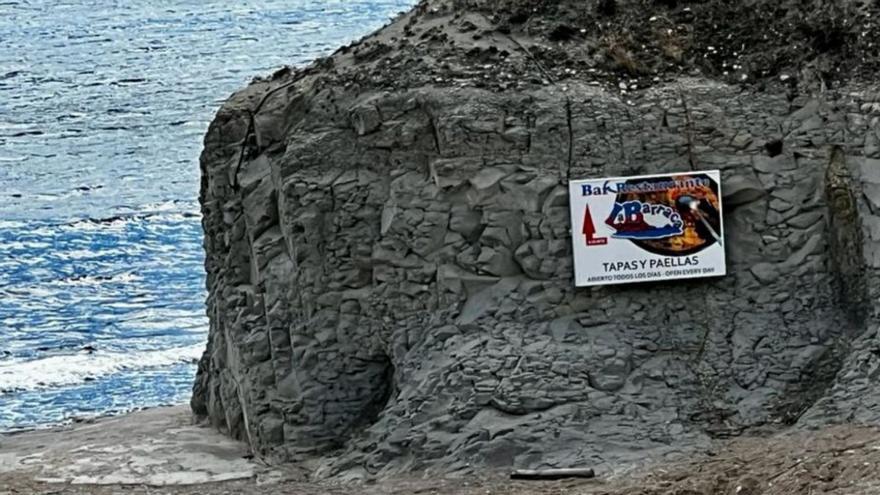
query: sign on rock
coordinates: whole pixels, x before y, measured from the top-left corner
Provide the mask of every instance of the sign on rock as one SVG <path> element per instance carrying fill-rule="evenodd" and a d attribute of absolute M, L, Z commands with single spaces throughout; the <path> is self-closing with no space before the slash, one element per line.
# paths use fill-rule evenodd
<path fill-rule="evenodd" d="M 569 187 L 572 227 L 575 280 L 576 286 L 586 286 L 719 276 L 726 275 L 720 173 L 716 170 L 699 172 L 571 181 Z"/>

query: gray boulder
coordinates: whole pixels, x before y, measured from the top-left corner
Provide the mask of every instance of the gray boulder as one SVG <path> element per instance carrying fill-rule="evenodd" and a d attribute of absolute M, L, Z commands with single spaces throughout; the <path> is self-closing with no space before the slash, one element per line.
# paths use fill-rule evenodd
<path fill-rule="evenodd" d="M 264 457 L 302 462 L 320 477 L 364 478 L 416 471 L 467 472 L 477 468 L 612 467 L 707 446 L 713 440 L 761 427 L 880 419 L 876 310 L 880 261 L 880 217 L 871 192 L 880 181 L 877 116 L 871 113 L 880 96 L 855 83 L 809 96 L 751 90 L 703 77 L 680 77 L 635 91 L 545 73 L 517 38 L 493 33 L 491 47 L 508 52 L 487 85 L 466 64 L 441 70 L 454 56 L 431 61 L 436 72 L 403 71 L 412 52 L 396 48 L 391 40 L 455 40 L 457 50 L 488 49 L 486 37 L 474 38 L 464 21 L 486 30 L 491 18 L 466 9 L 432 11 L 429 1 L 375 35 L 311 67 L 258 81 L 229 99 L 209 128 L 201 161 L 210 337 L 194 386 L 193 410 Z M 730 206 L 725 215 L 729 273 L 725 278 L 584 289 L 573 286 L 566 184 L 571 179 L 688 170 L 721 168 Z M 535 75 L 535 82 L 504 84 L 507 69 Z M 767 151 L 783 129 L 782 143 Z"/>

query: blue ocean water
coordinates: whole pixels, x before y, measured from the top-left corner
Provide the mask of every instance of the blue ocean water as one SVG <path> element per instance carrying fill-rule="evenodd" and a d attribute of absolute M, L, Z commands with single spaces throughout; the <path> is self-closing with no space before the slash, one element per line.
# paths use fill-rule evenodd
<path fill-rule="evenodd" d="M 74 417 L 119 412 L 140 407 L 188 401 L 196 363 L 204 347 L 207 329 L 201 229 L 197 199 L 199 178 L 198 155 L 207 125 L 224 98 L 256 75 L 267 75 L 282 66 L 303 64 L 386 23 L 390 17 L 414 4 L 415 0 L 120 0 L 0 0 L 0 431 L 58 423 Z"/>

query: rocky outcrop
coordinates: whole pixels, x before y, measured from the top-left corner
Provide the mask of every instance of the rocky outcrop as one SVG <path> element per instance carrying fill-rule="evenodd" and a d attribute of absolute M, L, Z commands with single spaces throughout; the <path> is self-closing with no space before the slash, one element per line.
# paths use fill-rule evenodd
<path fill-rule="evenodd" d="M 797 87 L 746 88 L 703 75 L 660 77 L 648 84 L 579 77 L 539 57 L 530 39 L 481 10 L 478 2 L 426 2 L 379 33 L 301 72 L 283 71 L 234 95 L 220 110 L 207 135 L 201 161 L 210 337 L 195 386 L 192 408 L 263 455 L 303 462 L 321 476 L 382 476 L 410 470 L 465 471 L 478 467 L 610 466 L 680 452 L 753 428 L 847 420 L 870 422 L 880 419 L 880 391 L 875 384 L 880 363 L 875 304 L 880 290 L 880 95 L 857 82 L 835 88 L 799 81 Z M 582 289 L 573 288 L 566 183 L 571 179 L 686 170 L 722 169 L 729 276 L 719 279 Z"/>

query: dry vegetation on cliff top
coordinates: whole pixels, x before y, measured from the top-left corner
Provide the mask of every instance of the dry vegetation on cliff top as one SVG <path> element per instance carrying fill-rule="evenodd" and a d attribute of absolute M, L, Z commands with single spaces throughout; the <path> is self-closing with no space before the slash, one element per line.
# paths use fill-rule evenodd
<path fill-rule="evenodd" d="M 367 87 L 408 88 L 424 85 L 472 86 L 500 90 L 571 81 L 594 82 L 626 90 L 643 88 L 684 75 L 698 75 L 761 88 L 769 82 L 782 83 L 793 93 L 800 87 L 831 87 L 841 80 L 870 78 L 880 68 L 880 3 L 876 0 L 699 0 L 424 0 L 398 23 L 340 51 L 333 57 L 317 62 L 321 72 L 342 83 Z"/>

